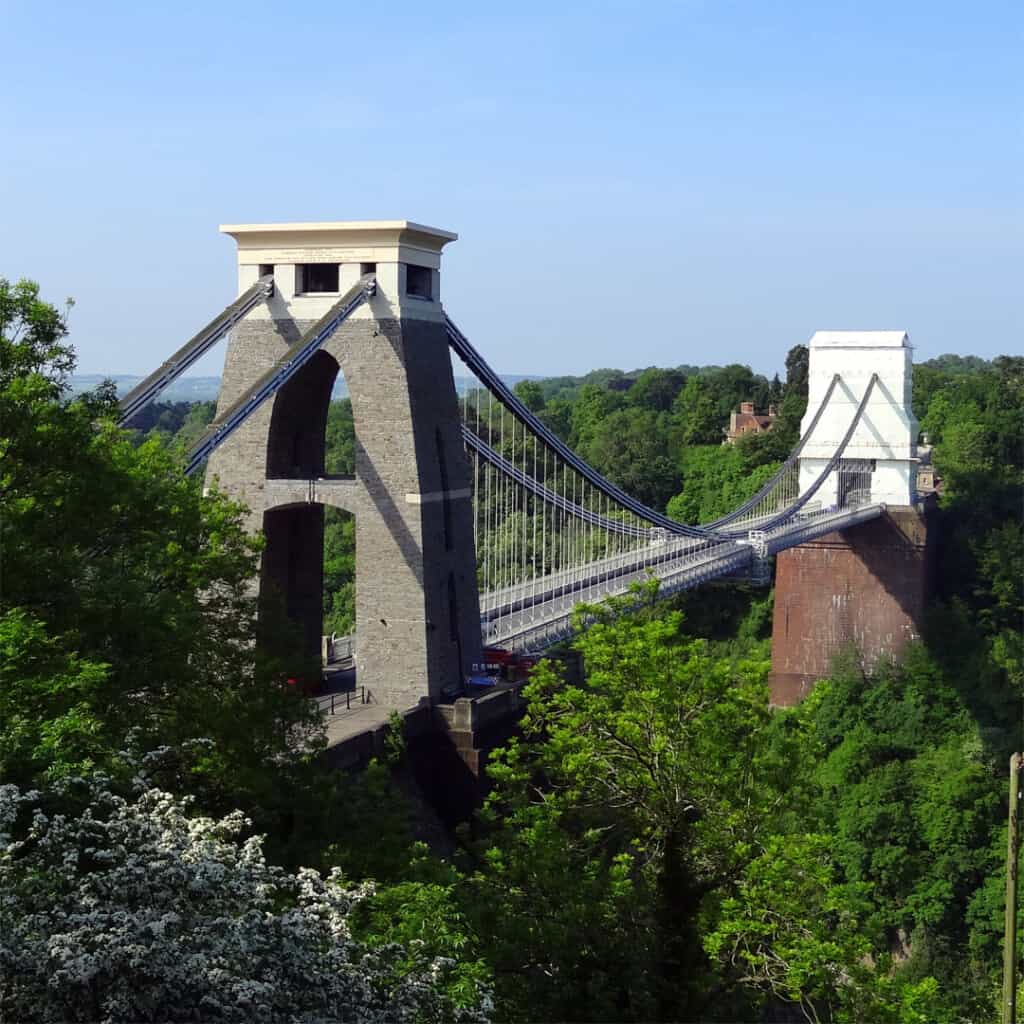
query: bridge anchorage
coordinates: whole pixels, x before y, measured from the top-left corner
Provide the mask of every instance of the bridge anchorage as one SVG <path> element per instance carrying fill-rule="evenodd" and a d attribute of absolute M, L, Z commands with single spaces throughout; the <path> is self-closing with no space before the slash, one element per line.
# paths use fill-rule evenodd
<path fill-rule="evenodd" d="M 250 509 L 248 527 L 266 536 L 258 587 L 283 595 L 289 615 L 301 625 L 310 656 L 319 656 L 321 638 L 324 505 L 352 512 L 356 531 L 356 627 L 359 682 L 380 704 L 400 709 L 441 702 L 484 662 L 483 644 L 535 652 L 568 635 L 575 606 L 628 592 L 632 583 L 655 576 L 668 593 L 741 572 L 766 583 L 771 556 L 818 544 L 824 552 L 898 508 L 914 515 L 917 425 L 910 410 L 911 350 L 904 332 L 819 332 L 810 340 L 810 399 L 800 441 L 783 465 L 752 498 L 714 522 L 685 525 L 641 504 L 582 461 L 512 393 L 445 312 L 440 301 L 440 253 L 457 235 L 407 221 L 229 225 L 220 229 L 236 240 L 240 297 L 122 401 L 126 420 L 230 330 L 216 419 L 190 454 L 188 472 L 199 470 Z M 775 620 L 777 699 L 796 699 L 819 667 L 796 654 L 825 635 L 829 651 L 850 640 L 898 644 L 913 634 L 916 610 L 905 608 L 914 570 L 894 585 L 871 566 L 857 585 L 891 590 L 905 617 L 894 628 L 892 610 L 862 630 L 850 613 L 855 561 L 871 557 L 848 546 L 847 556 L 822 557 L 816 570 L 781 556 Z M 329 401 L 339 371 L 348 385 L 355 427 L 355 477 L 325 475 L 325 434 Z M 845 596 L 825 593 L 826 579 L 845 581 Z M 807 615 L 821 604 L 836 614 Z"/>

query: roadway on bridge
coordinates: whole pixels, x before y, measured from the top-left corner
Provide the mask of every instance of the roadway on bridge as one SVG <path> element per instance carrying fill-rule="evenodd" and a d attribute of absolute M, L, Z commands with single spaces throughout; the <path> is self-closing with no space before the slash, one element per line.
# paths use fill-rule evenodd
<path fill-rule="evenodd" d="M 750 566 L 755 554 L 750 544 L 737 540 L 694 547 L 693 541 L 679 542 L 674 540 L 535 580 L 531 580 L 480 597 L 484 611 L 481 624 L 485 643 L 501 644 L 518 649 L 545 646 L 569 634 L 572 612 L 581 601 L 595 602 L 627 593 L 632 583 L 642 583 L 653 576 L 659 579 L 663 596 L 710 580 L 742 572 Z M 820 511 L 800 517 L 765 536 L 767 555 L 836 530 L 844 529 L 882 514 L 883 506 L 873 504 L 854 509 Z"/>

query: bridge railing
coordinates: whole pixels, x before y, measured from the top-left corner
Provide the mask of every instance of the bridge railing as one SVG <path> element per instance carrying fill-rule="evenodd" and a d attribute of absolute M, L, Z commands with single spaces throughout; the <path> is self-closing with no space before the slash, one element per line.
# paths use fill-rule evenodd
<path fill-rule="evenodd" d="M 333 633 L 331 636 L 322 635 L 321 652 L 323 665 L 355 660 L 356 646 L 356 637 L 352 635 L 338 636 Z"/>
<path fill-rule="evenodd" d="M 316 700 L 320 712 L 326 715 L 335 715 L 352 710 L 354 705 L 357 710 L 361 706 L 376 703 L 372 694 L 363 686 L 338 693 L 321 694 Z"/>

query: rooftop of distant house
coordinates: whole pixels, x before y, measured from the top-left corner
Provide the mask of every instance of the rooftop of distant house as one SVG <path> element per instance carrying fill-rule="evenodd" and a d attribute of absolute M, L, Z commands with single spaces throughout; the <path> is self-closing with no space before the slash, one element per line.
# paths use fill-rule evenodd
<path fill-rule="evenodd" d="M 753 401 L 745 401 L 740 404 L 739 412 L 733 411 L 730 415 L 730 422 L 729 427 L 724 429 L 725 438 L 727 443 L 734 444 L 740 437 L 753 433 L 762 433 L 770 430 L 774 422 L 778 417 L 777 407 L 773 404 L 769 405 L 767 413 L 756 413 Z"/>

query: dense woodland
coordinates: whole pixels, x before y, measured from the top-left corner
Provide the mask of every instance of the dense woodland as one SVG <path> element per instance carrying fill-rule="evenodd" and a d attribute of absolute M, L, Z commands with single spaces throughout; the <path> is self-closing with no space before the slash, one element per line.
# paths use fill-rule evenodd
<path fill-rule="evenodd" d="M 153 407 L 135 431 L 119 431 L 110 389 L 70 399 L 65 386 L 75 362 L 62 315 L 29 283 L 0 285 L 0 1020 L 443 1020 L 978 1022 L 997 1019 L 1006 836 L 1006 763 L 1022 739 L 1024 576 L 1024 358 L 943 357 L 915 367 L 914 404 L 944 483 L 939 512 L 941 586 L 923 640 L 902 661 L 865 675 L 852 648 L 800 708 L 771 712 L 766 696 L 771 592 L 724 586 L 661 602 L 653 584 L 638 607 L 589 609 L 596 622 L 573 642 L 586 663 L 586 682 L 568 685 L 549 662 L 531 679 L 522 734 L 491 759 L 491 793 L 477 817 L 445 836 L 423 829 L 402 737 L 394 733 L 386 759 L 351 777 L 321 767 L 322 730 L 308 703 L 281 683 L 294 652 L 288 622 L 265 620 L 254 648 L 255 610 L 247 585 L 260 545 L 242 532 L 240 508 L 180 476 L 181 454 L 212 414 L 208 407 Z M 689 521 L 716 516 L 755 489 L 795 442 L 806 399 L 806 350 L 798 346 L 773 381 L 738 366 L 595 374 L 518 384 L 519 395 L 594 466 L 643 499 Z M 325 549 L 326 629 L 351 626 L 352 521 L 329 513 Z M 743 400 L 780 402 L 782 417 L 771 432 L 726 448 L 719 443 L 730 410 Z M 354 452 L 351 407 L 339 401 L 329 414 L 329 472 L 349 472 Z"/>

